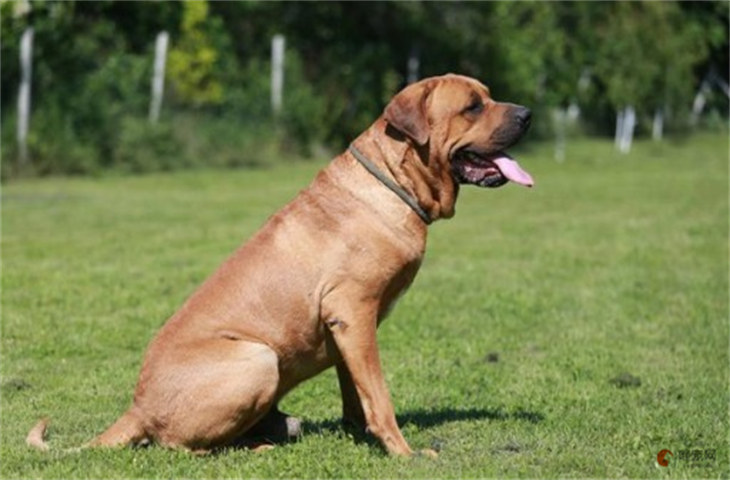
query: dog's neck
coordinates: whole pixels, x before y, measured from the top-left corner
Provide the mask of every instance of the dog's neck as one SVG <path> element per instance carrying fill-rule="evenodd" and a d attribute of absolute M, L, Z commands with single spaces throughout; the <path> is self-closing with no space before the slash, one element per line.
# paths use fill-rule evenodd
<path fill-rule="evenodd" d="M 381 118 L 372 125 L 361 137 L 373 145 L 378 158 L 371 159 L 384 167 L 398 184 L 416 199 L 423 210 L 427 212 L 432 221 L 442 218 L 451 218 L 454 214 L 455 203 L 458 193 L 458 185 L 452 176 L 448 159 L 439 159 L 439 154 L 431 149 L 429 143 L 423 146 L 417 146 L 407 137 L 391 127 Z"/>

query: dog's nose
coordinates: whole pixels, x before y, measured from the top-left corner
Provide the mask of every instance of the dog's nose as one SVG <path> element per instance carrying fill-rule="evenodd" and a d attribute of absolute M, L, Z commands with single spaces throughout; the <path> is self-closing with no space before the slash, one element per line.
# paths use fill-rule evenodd
<path fill-rule="evenodd" d="M 513 115 L 515 119 L 522 125 L 525 130 L 530 126 L 531 120 L 531 114 L 532 116 L 531 110 L 525 107 L 519 106 L 515 108 Z"/>

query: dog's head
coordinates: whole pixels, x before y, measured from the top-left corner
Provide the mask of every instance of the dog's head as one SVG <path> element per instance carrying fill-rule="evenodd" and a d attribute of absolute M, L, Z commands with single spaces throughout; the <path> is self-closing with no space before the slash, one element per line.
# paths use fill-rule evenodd
<path fill-rule="evenodd" d="M 510 181 L 530 187 L 534 184 L 531 176 L 506 154 L 505 150 L 516 143 L 530 127 L 531 111 L 523 106 L 493 101 L 489 89 L 477 80 L 461 75 L 450 75 L 426 79 L 408 86 L 394 97 L 385 109 L 384 118 L 390 126 L 411 139 L 414 144 L 421 148 L 427 147 L 429 161 L 434 161 L 449 169 L 455 182 L 486 187 L 499 187 Z"/>

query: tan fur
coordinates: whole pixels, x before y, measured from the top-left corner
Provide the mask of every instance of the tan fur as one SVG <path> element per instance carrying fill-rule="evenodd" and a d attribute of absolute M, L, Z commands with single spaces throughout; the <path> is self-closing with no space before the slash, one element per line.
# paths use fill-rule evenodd
<path fill-rule="evenodd" d="M 148 346 L 131 408 L 112 426 L 89 444 L 93 446 L 113 446 L 155 441 L 167 446 L 199 451 L 234 442 L 265 416 L 297 384 L 334 365 L 341 385 L 344 419 L 374 434 L 391 454 L 413 454 L 399 429 L 382 371 L 376 341 L 376 328 L 397 297 L 411 284 L 423 258 L 428 228 L 414 212 L 345 151 L 318 174 L 311 185 L 275 215 L 246 243 L 238 249 L 188 300 L 167 322 Z M 465 77 L 450 75 L 425 80 L 400 92 L 377 121 L 353 142 L 361 152 L 411 194 L 434 220 L 453 216 L 459 186 L 452 176 L 450 161 L 453 151 L 469 142 L 487 142 L 492 132 L 504 121 L 505 104 L 494 103 L 484 85 Z M 488 107 L 479 118 L 467 119 L 462 112 L 472 95 L 478 95 Z M 35 429 L 28 442 L 43 449 L 42 431 Z"/>
<path fill-rule="evenodd" d="M 39 421 L 31 430 L 28 434 L 26 438 L 26 444 L 34 448 L 45 451 L 49 449 L 48 445 L 44 439 L 47 428 L 49 422 L 49 418 L 44 418 Z"/>

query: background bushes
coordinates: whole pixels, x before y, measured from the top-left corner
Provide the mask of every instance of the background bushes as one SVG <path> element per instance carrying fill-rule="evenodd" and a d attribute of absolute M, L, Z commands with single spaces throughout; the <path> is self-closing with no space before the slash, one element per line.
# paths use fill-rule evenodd
<path fill-rule="evenodd" d="M 617 111 L 631 104 L 638 113 L 638 135 L 649 134 L 654 113 L 663 108 L 668 133 L 687 131 L 692 100 L 704 80 L 715 77 L 728 82 L 728 11 L 724 2 L 465 2 L 83 2 L 1 2 L 2 177 L 23 174 L 96 174 L 108 170 L 139 172 L 203 166 L 242 167 L 310 155 L 324 147 L 339 150 L 376 118 L 389 98 L 406 83 L 409 57 L 418 58 L 420 78 L 450 71 L 476 76 L 489 85 L 495 98 L 528 105 L 535 111 L 532 137 L 550 138 L 556 130 L 552 118 L 570 105 L 580 110 L 580 121 L 570 129 L 594 135 L 612 136 Z M 18 165 L 15 139 L 17 90 L 19 79 L 18 50 L 21 33 L 30 25 L 34 28 L 32 103 L 29 144 L 30 162 L 21 172 Z M 155 36 L 164 29 L 171 35 L 162 116 L 157 126 L 147 122 Z M 270 104 L 270 47 L 273 34 L 285 34 L 287 41 L 284 107 L 278 116 L 272 115 Z M 724 128 L 727 118 L 728 98 L 717 88 L 707 92 L 705 126 Z"/>

